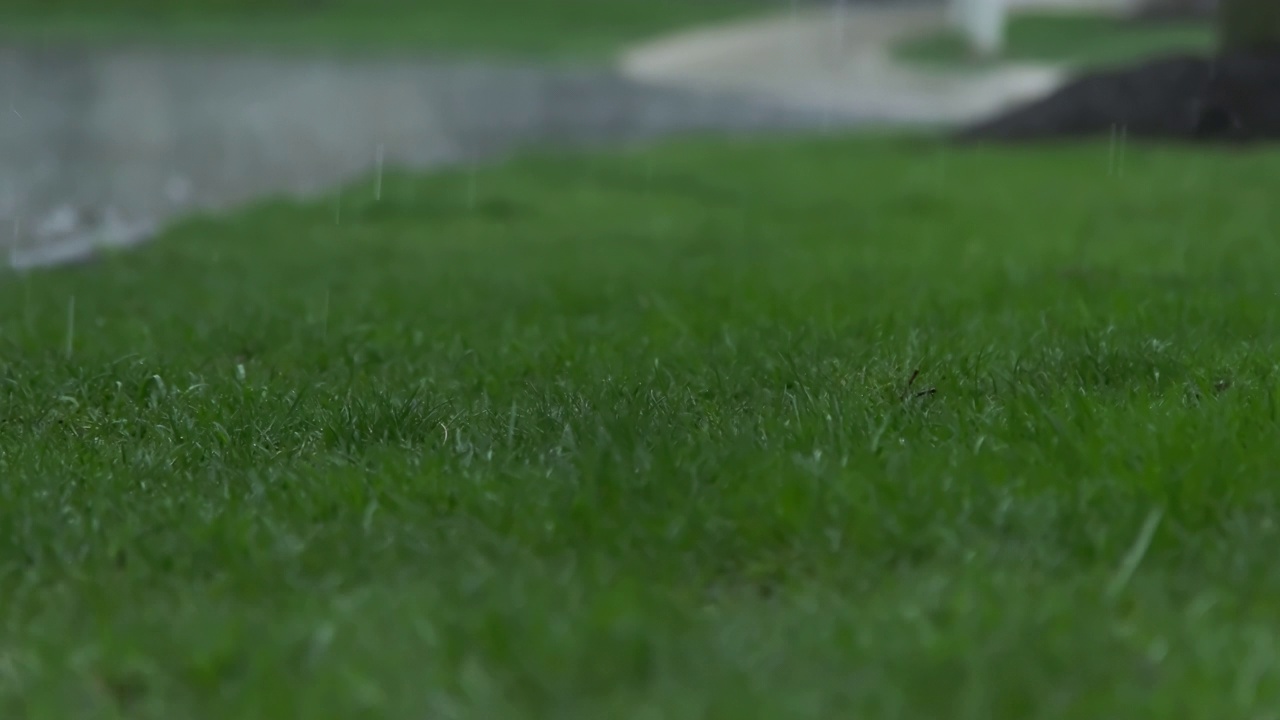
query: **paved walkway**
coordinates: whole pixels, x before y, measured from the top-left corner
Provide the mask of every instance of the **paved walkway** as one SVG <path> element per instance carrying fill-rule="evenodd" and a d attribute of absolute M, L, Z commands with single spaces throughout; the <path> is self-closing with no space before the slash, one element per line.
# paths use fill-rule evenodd
<path fill-rule="evenodd" d="M 1056 88 L 1067 77 L 1065 68 L 1039 64 L 1004 64 L 981 70 L 929 70 L 897 62 L 889 49 L 902 38 L 946 27 L 947 15 L 944 5 L 900 6 L 834 1 L 830 7 L 798 9 L 781 15 L 686 31 L 628 49 L 619 60 L 622 73 L 634 79 L 665 86 L 734 91 L 749 96 L 780 100 L 797 107 L 891 123 L 949 124 L 973 120 Z M 1009 0 L 1014 12 L 1025 7 L 1046 8 L 1123 10 L 1126 0 Z"/>

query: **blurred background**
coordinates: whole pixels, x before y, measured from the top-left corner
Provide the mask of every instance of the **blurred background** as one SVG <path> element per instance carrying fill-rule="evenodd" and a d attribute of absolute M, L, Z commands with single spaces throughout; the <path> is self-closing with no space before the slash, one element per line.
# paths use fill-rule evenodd
<path fill-rule="evenodd" d="M 486 161 L 525 147 L 617 145 L 686 132 L 775 132 L 833 130 L 872 124 L 945 123 L 972 118 L 1053 88 L 1070 71 L 1154 53 L 1211 48 L 1213 3 L 1208 0 L 953 0 L 947 3 L 912 0 L 7 0 L 0 9 L 0 219 L 13 267 L 74 260 L 98 248 L 144 241 L 177 214 L 225 208 L 271 194 L 325 195 L 358 176 L 393 166 L 417 169 Z"/>

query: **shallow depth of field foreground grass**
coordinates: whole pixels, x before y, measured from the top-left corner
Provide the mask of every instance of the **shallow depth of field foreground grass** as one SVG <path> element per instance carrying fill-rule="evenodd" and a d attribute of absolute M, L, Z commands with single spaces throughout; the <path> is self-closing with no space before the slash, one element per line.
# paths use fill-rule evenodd
<path fill-rule="evenodd" d="M 420 179 L 387 175 L 377 203 L 368 184 L 316 205 L 266 204 L 227 220 L 191 220 L 151 247 L 96 265 L 7 279 L 0 287 L 3 393 L 0 408 L 0 715 L 9 718 L 973 718 L 1258 718 L 1280 704 L 1280 587 L 1277 456 L 1280 249 L 1274 236 L 1280 155 L 1129 149 L 1111 165 L 1105 144 L 1042 150 L 943 150 L 930 140 L 678 143 L 648 154 L 525 160 L 512 167 Z"/>

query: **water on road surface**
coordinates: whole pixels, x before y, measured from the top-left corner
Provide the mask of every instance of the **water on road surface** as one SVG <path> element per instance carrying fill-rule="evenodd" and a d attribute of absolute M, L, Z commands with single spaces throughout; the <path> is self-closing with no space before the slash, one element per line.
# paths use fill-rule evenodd
<path fill-rule="evenodd" d="M 371 171 L 377 163 L 418 169 L 485 159 L 533 144 L 577 146 L 636 141 L 686 131 L 761 131 L 837 127 L 860 122 L 856 114 L 809 111 L 723 94 L 651 87 L 602 70 L 418 59 L 385 59 L 146 49 L 0 47 L 0 235 L 8 241 L 10 265 L 21 267 L 81 259 L 96 246 L 130 244 L 148 238 L 168 220 L 195 209 L 221 209 L 272 194 L 316 195 Z"/>

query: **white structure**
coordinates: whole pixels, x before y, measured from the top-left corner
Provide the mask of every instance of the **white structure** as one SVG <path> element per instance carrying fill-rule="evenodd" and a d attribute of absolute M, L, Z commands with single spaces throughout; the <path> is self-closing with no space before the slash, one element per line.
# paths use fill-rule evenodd
<path fill-rule="evenodd" d="M 950 14 L 952 23 L 964 34 L 974 52 L 982 56 L 991 57 L 998 55 L 1003 49 L 1007 16 L 1007 0 L 950 0 Z"/>

